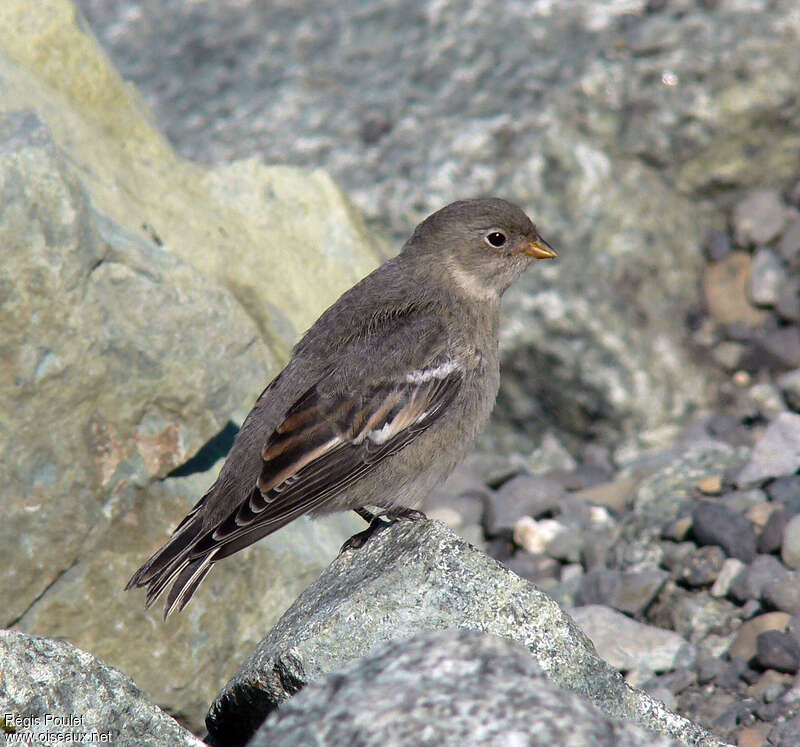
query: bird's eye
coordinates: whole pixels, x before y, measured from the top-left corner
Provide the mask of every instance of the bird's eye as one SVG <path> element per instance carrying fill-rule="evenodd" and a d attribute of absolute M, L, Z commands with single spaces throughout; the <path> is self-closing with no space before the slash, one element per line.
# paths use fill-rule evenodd
<path fill-rule="evenodd" d="M 506 235 L 499 231 L 493 231 L 486 235 L 485 240 L 493 247 L 497 248 L 502 247 L 506 243 L 507 239 Z"/>

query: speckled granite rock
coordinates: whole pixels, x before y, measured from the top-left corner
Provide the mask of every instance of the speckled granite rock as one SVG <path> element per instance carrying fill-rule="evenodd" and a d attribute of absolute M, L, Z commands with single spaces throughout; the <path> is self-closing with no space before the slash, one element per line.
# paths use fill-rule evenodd
<path fill-rule="evenodd" d="M 627 686 L 616 672 L 597 656 L 591 643 L 553 600 L 456 536 L 441 523 L 429 522 L 398 523 L 373 537 L 363 548 L 340 555 L 314 584 L 301 595 L 218 696 L 206 717 L 209 730 L 217 745 L 243 743 L 269 713 L 306 684 L 351 664 L 385 641 L 410 639 L 421 631 L 463 627 L 509 638 L 524 645 L 555 685 L 582 695 L 612 718 L 626 718 L 693 744 L 720 744 L 717 740 L 646 695 Z"/>
<path fill-rule="evenodd" d="M 6 735 L 15 734 L 25 744 L 103 743 L 123 747 L 202 747 L 203 743 L 148 700 L 146 696 L 128 677 L 67 642 L 27 635 L 14 631 L 0 630 L 0 690 L 2 701 L 2 730 Z"/>
<path fill-rule="evenodd" d="M 467 747 L 537 745 L 631 747 L 645 744 L 662 746 L 682 744 L 630 722 L 613 720 L 579 696 L 557 688 L 523 646 L 502 638 L 464 630 L 422 634 L 407 641 L 388 643 L 352 665 L 305 687 L 266 721 L 248 744 L 252 747 L 275 747 L 314 744 L 318 747 L 357 744 L 363 747 L 389 745 L 405 746 L 455 744 Z"/>

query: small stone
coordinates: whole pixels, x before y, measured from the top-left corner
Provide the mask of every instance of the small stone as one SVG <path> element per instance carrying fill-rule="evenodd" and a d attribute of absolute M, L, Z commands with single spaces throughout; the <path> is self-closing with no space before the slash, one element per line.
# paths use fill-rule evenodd
<path fill-rule="evenodd" d="M 617 589 L 611 604 L 617 610 L 633 615 L 642 615 L 664 585 L 668 577 L 668 573 L 660 569 L 652 569 L 633 572 L 627 572 L 622 574 L 620 585 Z"/>
<path fill-rule="evenodd" d="M 744 387 L 748 386 L 751 382 L 752 378 L 748 372 L 743 370 L 739 370 L 734 373 L 732 380 L 735 385 L 739 387 Z"/>
<path fill-rule="evenodd" d="M 736 733 L 736 741 L 737 747 L 764 747 L 767 743 L 766 737 L 757 729 L 753 727 L 745 727 L 740 729 Z"/>
<path fill-rule="evenodd" d="M 739 490 L 731 491 L 723 495 L 718 501 L 727 508 L 736 513 L 745 514 L 756 506 L 768 505 L 767 497 L 764 491 L 757 488 L 746 490 Z"/>
<path fill-rule="evenodd" d="M 747 349 L 744 344 L 737 342 L 726 340 L 719 343 L 712 349 L 711 354 L 714 361 L 728 371 L 734 371 L 741 367 Z"/>
<path fill-rule="evenodd" d="M 731 598 L 742 603 L 752 600 L 759 602 L 762 598 L 765 587 L 775 579 L 785 577 L 789 572 L 780 562 L 777 558 L 771 555 L 757 555 L 747 568 L 745 574 L 737 577 L 729 590 L 729 594 Z"/>
<path fill-rule="evenodd" d="M 711 316 L 722 324 L 741 323 L 747 326 L 754 327 L 761 323 L 767 316 L 767 311 L 755 308 L 749 301 L 748 290 L 752 261 L 751 255 L 735 250 L 722 260 L 706 267 L 704 277 L 704 292 L 707 305 Z"/>
<path fill-rule="evenodd" d="M 735 690 L 739 688 L 743 679 L 743 673 L 748 670 L 747 662 L 739 657 L 731 657 L 730 661 L 726 662 L 726 667 L 715 679 L 715 684 L 722 688 L 729 690 Z"/>
<path fill-rule="evenodd" d="M 697 485 L 698 489 L 703 493 L 707 495 L 717 495 L 720 493 L 722 486 L 722 475 L 717 474 L 706 477 L 699 481 Z"/>
<path fill-rule="evenodd" d="M 741 487 L 752 487 L 770 478 L 794 474 L 800 467 L 800 414 L 785 412 L 776 417 L 769 425 L 755 446 L 749 462 L 735 478 L 736 484 Z"/>
<path fill-rule="evenodd" d="M 730 658 L 738 657 L 748 663 L 757 654 L 757 638 L 759 634 L 769 630 L 785 631 L 791 616 L 784 612 L 770 612 L 754 618 L 742 624 L 729 650 Z"/>
<path fill-rule="evenodd" d="M 745 562 L 749 562 L 755 556 L 756 542 L 755 530 L 750 522 L 743 516 L 734 512 L 717 502 L 699 502 L 693 512 L 693 533 L 699 545 L 720 545 L 728 557 L 736 557 Z"/>
<path fill-rule="evenodd" d="M 611 514 L 607 508 L 603 506 L 590 506 L 589 516 L 590 522 L 594 524 L 610 524 L 615 522 Z"/>
<path fill-rule="evenodd" d="M 750 599 L 741 607 L 741 616 L 743 620 L 749 620 L 755 617 L 763 611 L 761 605 L 757 599 Z"/>
<path fill-rule="evenodd" d="M 771 500 L 779 503 L 783 506 L 787 519 L 799 513 L 800 513 L 800 475 L 790 475 L 780 477 L 768 484 L 766 490 Z"/>
<path fill-rule="evenodd" d="M 753 385 L 748 392 L 748 397 L 754 405 L 758 414 L 765 420 L 771 421 L 781 413 L 787 411 L 787 405 L 779 388 L 771 383 L 764 382 Z"/>
<path fill-rule="evenodd" d="M 791 322 L 800 322 L 800 278 L 794 277 L 789 277 L 784 280 L 781 286 L 775 309 L 777 313 L 783 320 Z"/>
<path fill-rule="evenodd" d="M 769 742 L 773 745 L 796 745 L 800 744 L 800 714 L 782 723 L 776 725 L 769 733 Z"/>
<path fill-rule="evenodd" d="M 679 517 L 666 526 L 663 533 L 663 537 L 670 539 L 681 544 L 686 539 L 692 527 L 693 522 L 691 517 Z"/>
<path fill-rule="evenodd" d="M 576 461 L 554 433 L 547 431 L 542 438 L 540 446 L 531 453 L 525 461 L 524 466 L 532 475 L 541 475 L 554 470 L 561 471 L 572 471 L 578 466 Z"/>
<path fill-rule="evenodd" d="M 757 651 L 756 658 L 759 665 L 765 669 L 772 669 L 787 673 L 796 673 L 800 667 L 800 643 L 788 633 L 777 630 L 770 630 L 760 633 L 757 637 Z"/>
<path fill-rule="evenodd" d="M 715 230 L 710 232 L 705 245 L 705 251 L 708 259 L 715 262 L 723 259 L 732 251 L 732 243 L 730 235 L 727 231 Z"/>
<path fill-rule="evenodd" d="M 584 574 L 583 566 L 579 563 L 570 563 L 572 564 L 567 564 L 561 567 L 561 581 L 568 582 L 576 579 L 580 579 Z"/>
<path fill-rule="evenodd" d="M 757 549 L 759 553 L 775 553 L 780 551 L 783 541 L 783 536 L 787 522 L 786 513 L 782 505 L 775 503 L 762 504 L 773 509 L 770 514 L 758 538 Z"/>
<path fill-rule="evenodd" d="M 560 564 L 555 560 L 544 555 L 533 555 L 527 552 L 518 552 L 505 561 L 504 565 L 521 577 L 539 584 L 544 579 L 549 578 L 555 580 L 559 578 L 560 570 Z"/>
<path fill-rule="evenodd" d="M 719 341 L 719 331 L 717 325 L 711 317 L 705 316 L 698 322 L 697 327 L 693 329 L 691 339 L 694 345 L 703 348 L 710 348 Z"/>
<path fill-rule="evenodd" d="M 559 522 L 556 522 L 564 529 L 557 532 L 547 543 L 545 552 L 549 556 L 562 561 L 570 563 L 576 563 L 580 561 L 583 551 L 585 539 L 585 534 L 574 527 L 567 527 Z M 552 521 L 554 520 L 542 520 L 542 522 Z"/>
<path fill-rule="evenodd" d="M 754 254 L 750 277 L 749 290 L 750 299 L 757 305 L 771 307 L 777 303 L 782 282 L 786 274 L 786 270 L 779 256 L 767 247 L 760 247 Z"/>
<path fill-rule="evenodd" d="M 565 490 L 571 492 L 575 492 L 589 488 L 606 482 L 611 479 L 614 475 L 613 471 L 594 464 L 581 463 L 574 470 L 568 471 L 552 471 L 547 474 L 548 477 L 561 483 Z"/>
<path fill-rule="evenodd" d="M 744 248 L 769 242 L 780 234 L 784 227 L 787 216 L 787 209 L 779 193 L 775 190 L 766 189 L 753 191 L 734 207 L 732 219 L 734 236 L 736 243 Z"/>
<path fill-rule="evenodd" d="M 504 483 L 499 490 L 491 492 L 487 497 L 486 514 L 486 528 L 489 535 L 495 535 L 512 529 L 521 517 L 526 516 L 534 518 L 547 514 L 557 513 L 561 499 L 565 496 L 565 491 L 559 482 L 543 477 L 524 474 L 519 475 Z"/>
<path fill-rule="evenodd" d="M 759 703 L 756 709 L 755 713 L 759 719 L 765 722 L 770 722 L 775 721 L 778 717 L 782 715 L 783 709 L 780 703 L 776 702 L 770 703 Z M 780 696 L 782 700 L 789 691 L 787 690 L 784 694 Z M 766 724 L 764 724 L 762 728 L 766 728 Z"/>
<path fill-rule="evenodd" d="M 697 666 L 697 676 L 698 684 L 702 685 L 710 683 L 725 672 L 728 667 L 728 663 L 723 661 L 717 657 L 704 657 L 699 659 Z"/>
<path fill-rule="evenodd" d="M 791 675 L 768 669 L 759 678 L 754 684 L 747 688 L 747 694 L 754 699 L 766 702 L 772 702 L 778 699 L 790 687 L 792 680 Z"/>
<path fill-rule="evenodd" d="M 789 621 L 787 628 L 787 632 L 794 636 L 800 644 L 800 613 L 797 614 L 793 614 Z"/>
<path fill-rule="evenodd" d="M 761 491 L 757 491 L 762 494 L 763 500 L 750 506 L 743 511 L 746 518 L 758 529 L 764 529 L 773 513 L 781 508 L 776 504 L 771 502 L 767 502 L 766 495 Z M 746 493 L 751 491 L 742 491 Z"/>
<path fill-rule="evenodd" d="M 618 670 L 649 669 L 656 673 L 672 670 L 680 666 L 688 665 L 695 657 L 695 648 L 676 633 L 637 622 L 619 612 L 599 604 L 574 608 L 571 616 L 592 641 L 601 657 Z"/>
<path fill-rule="evenodd" d="M 622 583 L 622 572 L 609 568 L 596 568 L 583 575 L 575 597 L 575 604 L 582 606 L 593 604 L 600 604 L 611 607 Z"/>
<path fill-rule="evenodd" d="M 778 365 L 789 368 L 800 366 L 800 328 L 793 326 L 787 326 L 774 329 L 761 338 L 760 343 L 767 355 L 773 358 Z"/>
<path fill-rule="evenodd" d="M 796 369 L 780 376 L 777 380 L 777 384 L 780 388 L 787 403 L 791 407 L 795 410 L 800 411 L 800 369 Z"/>
<path fill-rule="evenodd" d="M 794 615 L 800 612 L 800 585 L 797 571 L 788 571 L 783 568 L 783 572 L 778 574 L 765 585 L 762 592 L 763 601 L 769 607 Z"/>
<path fill-rule="evenodd" d="M 795 265 L 800 258 L 800 217 L 795 213 L 782 235 L 777 245 L 778 252 L 783 259 L 791 266 Z"/>
<path fill-rule="evenodd" d="M 556 520 L 548 519 L 537 521 L 529 516 L 523 516 L 514 524 L 513 536 L 515 544 L 523 548 L 528 552 L 535 555 L 545 553 L 547 546 L 558 534 L 567 531 L 566 526 Z"/>
<path fill-rule="evenodd" d="M 732 584 L 736 578 L 747 570 L 747 566 L 736 558 L 728 558 L 725 561 L 710 591 L 711 596 L 717 598 L 721 598 L 726 596 Z"/>
<path fill-rule="evenodd" d="M 711 436 L 736 446 L 751 443 L 749 433 L 739 419 L 735 418 L 730 415 L 720 415 L 713 415 L 708 422 L 708 431 Z"/>
<path fill-rule="evenodd" d="M 622 478 L 609 482 L 602 483 L 576 492 L 572 495 L 588 503 L 607 507 L 615 511 L 623 511 L 629 504 L 638 482 L 631 478 Z"/>
<path fill-rule="evenodd" d="M 712 585 L 718 577 L 726 559 L 723 550 L 714 544 L 709 546 L 697 548 L 681 563 L 674 570 L 675 578 L 687 586 L 695 588 Z"/>
<path fill-rule="evenodd" d="M 733 340 L 746 343 L 755 341 L 759 334 L 758 329 L 741 322 L 733 322 L 725 325 L 724 333 L 727 338 Z M 769 314 L 764 317 L 768 318 Z"/>
<path fill-rule="evenodd" d="M 783 538 L 781 549 L 781 558 L 784 564 L 792 569 L 800 568 L 800 514 L 795 514 L 787 523 L 784 529 Z"/>

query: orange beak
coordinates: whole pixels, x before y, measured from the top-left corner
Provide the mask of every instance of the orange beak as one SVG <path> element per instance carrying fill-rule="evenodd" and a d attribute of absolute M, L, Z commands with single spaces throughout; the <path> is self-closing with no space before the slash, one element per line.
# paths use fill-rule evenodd
<path fill-rule="evenodd" d="M 529 255 L 539 259 L 550 258 L 557 258 L 558 255 L 554 249 L 543 238 L 539 237 L 536 240 L 532 241 L 524 251 Z"/>

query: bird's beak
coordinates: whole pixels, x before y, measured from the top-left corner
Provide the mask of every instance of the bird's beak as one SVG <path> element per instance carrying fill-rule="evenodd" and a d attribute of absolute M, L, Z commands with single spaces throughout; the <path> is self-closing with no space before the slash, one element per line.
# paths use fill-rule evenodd
<path fill-rule="evenodd" d="M 531 256 L 539 259 L 548 258 L 557 258 L 558 256 L 555 250 L 551 247 L 547 241 L 540 237 L 537 238 L 537 239 L 531 242 L 525 250 L 525 253 Z"/>

